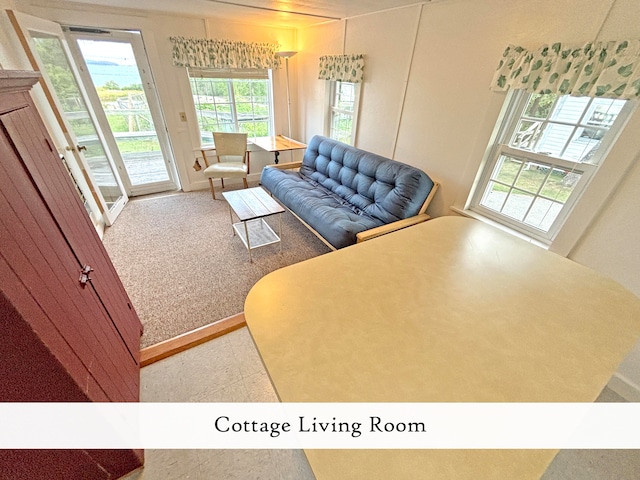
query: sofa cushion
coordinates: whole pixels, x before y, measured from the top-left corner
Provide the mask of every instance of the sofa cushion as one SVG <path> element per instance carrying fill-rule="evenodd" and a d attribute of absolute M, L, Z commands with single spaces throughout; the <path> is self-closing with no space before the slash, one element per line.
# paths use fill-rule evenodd
<path fill-rule="evenodd" d="M 305 152 L 302 166 L 300 170 L 301 175 L 313 180 L 367 215 L 376 219 L 385 224 L 416 215 L 433 187 L 434 183 L 425 173 L 414 167 L 320 136 L 314 136 L 310 141 Z"/>
<path fill-rule="evenodd" d="M 357 243 L 356 235 L 363 231 L 414 216 L 418 213 L 434 186 L 434 182 L 422 171 L 414 167 L 320 136 L 314 136 L 308 144 L 299 172 L 268 167 L 263 169 L 260 182 L 263 186 L 335 248 L 340 248 Z"/>
<path fill-rule="evenodd" d="M 316 182 L 304 177 L 298 172 L 281 170 L 274 168 L 265 168 L 262 173 L 261 184 L 286 206 L 316 231 L 327 241 L 336 248 L 342 248 L 355 243 L 357 233 L 382 225 L 383 222 L 366 214 L 356 207 Z"/>

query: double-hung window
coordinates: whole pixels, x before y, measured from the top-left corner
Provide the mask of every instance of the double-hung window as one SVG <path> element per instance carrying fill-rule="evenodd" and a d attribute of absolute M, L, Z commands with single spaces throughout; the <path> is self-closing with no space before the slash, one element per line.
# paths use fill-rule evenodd
<path fill-rule="evenodd" d="M 328 108 L 326 118 L 325 131 L 325 135 L 331 138 L 348 144 L 353 145 L 355 140 L 356 125 L 360 87 L 357 83 L 341 81 L 328 81 Z"/>
<path fill-rule="evenodd" d="M 488 151 L 469 206 L 471 210 L 546 243 L 551 242 L 587 183 L 611 147 L 616 132 L 628 114 L 625 100 L 536 93 L 532 94 L 520 90 L 511 92 L 502 122 L 496 127 L 495 142 Z"/>
<path fill-rule="evenodd" d="M 213 144 L 212 131 L 247 133 L 249 137 L 256 137 L 273 135 L 273 118 L 272 85 L 269 69 L 252 69 L 248 70 L 230 69 L 219 70 L 215 69 L 189 69 L 190 84 L 200 133 L 201 145 Z"/>

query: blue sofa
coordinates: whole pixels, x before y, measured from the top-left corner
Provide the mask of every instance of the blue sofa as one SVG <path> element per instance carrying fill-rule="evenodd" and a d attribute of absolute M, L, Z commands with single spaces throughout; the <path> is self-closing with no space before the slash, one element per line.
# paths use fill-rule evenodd
<path fill-rule="evenodd" d="M 428 175 L 416 168 L 348 145 L 322 136 L 314 136 L 309 142 L 302 161 L 268 166 L 263 169 L 260 183 L 265 188 L 332 248 L 337 249 L 427 220 L 429 216 L 424 213 L 438 186 Z"/>

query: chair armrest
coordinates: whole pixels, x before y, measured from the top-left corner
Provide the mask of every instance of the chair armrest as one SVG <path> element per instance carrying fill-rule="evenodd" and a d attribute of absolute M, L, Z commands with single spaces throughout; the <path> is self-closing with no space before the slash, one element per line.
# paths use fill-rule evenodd
<path fill-rule="evenodd" d="M 418 215 L 370 229 L 356 234 L 357 243 L 359 243 L 398 230 L 424 222 L 432 218 L 426 214 L 418 214 Z"/>
<path fill-rule="evenodd" d="M 302 165 L 302 161 L 297 161 L 295 162 L 282 163 L 278 164 L 268 165 L 265 167 L 267 168 L 288 169 L 300 168 Z"/>

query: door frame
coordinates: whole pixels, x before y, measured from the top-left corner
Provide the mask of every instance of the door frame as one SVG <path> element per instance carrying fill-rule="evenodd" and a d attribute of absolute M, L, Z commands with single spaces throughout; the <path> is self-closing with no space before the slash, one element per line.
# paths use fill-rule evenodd
<path fill-rule="evenodd" d="M 151 71 L 141 32 L 137 30 L 122 30 L 107 28 L 88 28 L 66 25 L 62 25 L 62 29 L 68 40 L 69 47 L 83 82 L 92 88 L 87 88 L 87 92 L 92 103 L 99 123 L 105 135 L 109 147 L 120 156 L 119 149 L 103 108 L 81 50 L 78 44 L 78 40 L 110 41 L 130 44 L 133 50 L 137 66 L 160 146 L 169 180 L 156 182 L 139 185 L 133 185 L 129 179 L 125 164 L 122 160 L 118 161 L 118 168 L 124 170 L 122 179 L 129 196 L 134 196 L 161 192 L 179 189 L 179 184 L 172 147 L 170 141 L 156 86 Z"/>
<path fill-rule="evenodd" d="M 78 146 L 78 142 L 66 118 L 55 91 L 50 87 L 51 81 L 45 69 L 42 68 L 39 57 L 32 45 L 32 39 L 29 29 L 48 35 L 52 35 L 58 38 L 69 63 L 70 68 L 75 79 L 99 138 L 102 143 L 106 146 L 106 141 L 102 133 L 83 84 L 61 27 L 58 23 L 7 9 L 7 14 L 33 69 L 43 75 L 40 84 L 46 97 L 48 105 L 52 110 L 59 128 L 66 143 L 61 150 L 68 153 L 65 157 L 73 170 L 79 171 L 88 184 L 90 192 L 84 192 L 85 196 L 89 193 L 96 202 L 105 224 L 110 227 L 121 212 L 128 201 L 128 196 L 116 169 L 115 163 L 108 148 L 105 148 L 105 153 L 113 171 L 121 196 L 110 208 L 99 189 L 88 163 Z M 50 131 L 57 130 L 48 115 L 41 115 Z M 34 95 L 34 100 L 41 111 L 46 111 L 38 97 Z M 61 137 L 56 134 L 56 140 L 60 141 Z"/>

